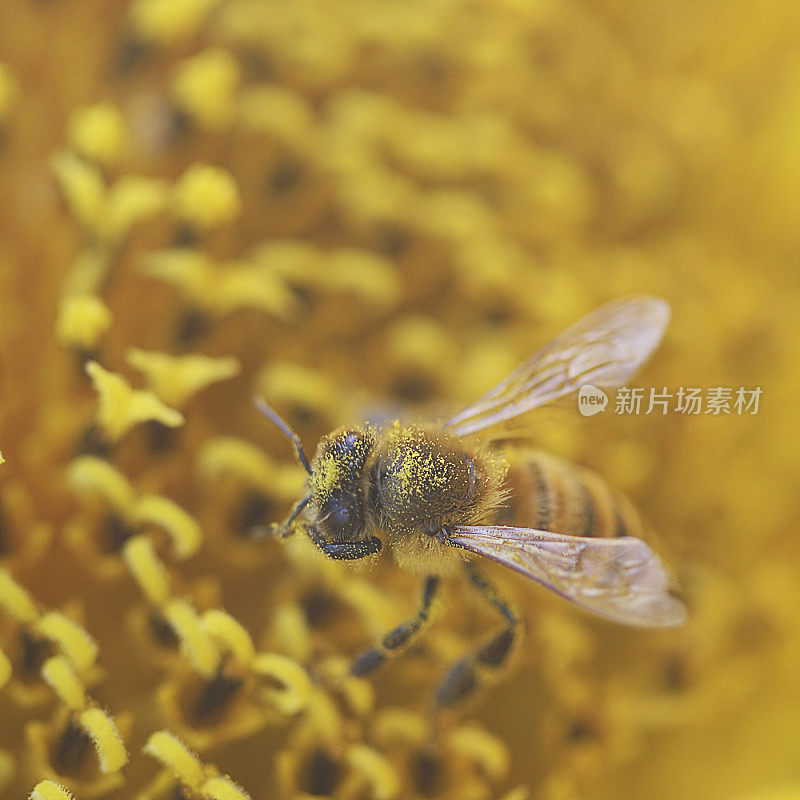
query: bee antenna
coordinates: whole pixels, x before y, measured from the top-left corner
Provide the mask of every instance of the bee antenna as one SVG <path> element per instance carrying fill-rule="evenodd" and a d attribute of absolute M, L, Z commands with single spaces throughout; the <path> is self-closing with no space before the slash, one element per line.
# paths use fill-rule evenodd
<path fill-rule="evenodd" d="M 297 435 L 279 415 L 261 398 L 257 397 L 254 402 L 257 409 L 271 420 L 281 431 L 286 436 L 292 441 L 297 451 L 298 457 L 302 465 L 308 474 L 311 475 L 312 471 L 299 439 Z"/>

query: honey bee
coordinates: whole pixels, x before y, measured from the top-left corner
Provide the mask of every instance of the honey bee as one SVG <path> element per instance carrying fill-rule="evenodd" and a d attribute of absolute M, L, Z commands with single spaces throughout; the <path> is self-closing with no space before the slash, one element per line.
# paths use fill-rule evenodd
<path fill-rule="evenodd" d="M 503 665 L 514 641 L 519 617 L 475 567 L 473 554 L 513 569 L 596 615 L 627 625 L 659 628 L 681 625 L 688 617 L 684 604 L 670 593 L 672 578 L 657 555 L 640 537 L 643 526 L 631 505 L 593 474 L 547 454 L 530 450 L 499 452 L 479 438 L 482 431 L 578 391 L 582 385 L 611 388 L 625 384 L 658 346 L 670 317 L 668 303 L 655 297 L 635 296 L 605 304 L 552 340 L 498 385 L 451 419 L 436 425 L 399 424 L 380 428 L 370 425 L 343 428 L 323 437 L 309 462 L 297 435 L 262 399 L 256 404 L 293 443 L 308 475 L 308 492 L 280 528 L 285 536 L 300 526 L 327 557 L 343 560 L 366 558 L 382 551 L 381 533 L 398 563 L 426 574 L 419 612 L 353 661 L 352 674 L 366 676 L 424 626 L 441 577 L 459 566 L 506 621 L 501 631 L 453 667 L 437 690 L 437 703 L 447 707 L 466 697 L 477 685 L 479 672 Z"/>

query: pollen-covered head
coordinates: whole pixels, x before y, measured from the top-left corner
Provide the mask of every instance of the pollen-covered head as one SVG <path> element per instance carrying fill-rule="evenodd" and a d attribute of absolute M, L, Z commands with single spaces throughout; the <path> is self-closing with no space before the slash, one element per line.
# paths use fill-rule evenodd
<path fill-rule="evenodd" d="M 342 429 L 323 438 L 319 445 L 312 461 L 310 482 L 315 522 L 329 541 L 351 541 L 363 538 L 367 520 L 365 505 L 366 492 L 365 479 L 365 467 L 375 445 L 375 434 L 371 429 Z"/>

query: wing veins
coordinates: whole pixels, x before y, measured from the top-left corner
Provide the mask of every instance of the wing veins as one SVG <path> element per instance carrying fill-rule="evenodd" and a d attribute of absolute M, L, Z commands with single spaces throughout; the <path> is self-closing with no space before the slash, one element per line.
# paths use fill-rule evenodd
<path fill-rule="evenodd" d="M 451 543 L 496 561 L 525 575 L 593 613 L 624 624 L 655 627 L 668 627 L 684 623 L 686 615 L 685 606 L 667 592 L 670 582 L 669 574 L 654 552 L 642 541 L 633 537 L 621 537 L 614 539 L 598 539 L 570 536 L 532 529 L 481 526 L 477 527 L 457 527 L 447 535 Z"/>
<path fill-rule="evenodd" d="M 460 435 L 476 432 L 550 402 L 575 391 L 585 384 L 592 383 L 602 387 L 618 386 L 629 379 L 649 356 L 660 340 L 669 317 L 669 308 L 663 300 L 651 297 L 637 296 L 613 302 L 601 307 L 559 335 L 487 393 L 445 423 Z"/>

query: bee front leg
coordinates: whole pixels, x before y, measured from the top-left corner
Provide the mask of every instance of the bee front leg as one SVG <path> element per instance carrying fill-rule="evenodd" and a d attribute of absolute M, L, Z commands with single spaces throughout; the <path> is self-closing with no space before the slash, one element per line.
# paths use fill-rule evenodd
<path fill-rule="evenodd" d="M 407 643 L 414 635 L 418 633 L 428 618 L 431 605 L 439 585 L 439 576 L 429 575 L 424 582 L 421 606 L 417 614 L 385 635 L 378 646 L 368 649 L 355 659 L 351 668 L 351 674 L 358 677 L 362 677 L 372 672 L 381 665 L 403 645 Z"/>
<path fill-rule="evenodd" d="M 460 703 L 475 691 L 481 683 L 481 677 L 485 674 L 499 671 L 507 661 L 517 636 L 518 617 L 489 581 L 480 574 L 470 562 L 466 562 L 465 567 L 469 580 L 487 601 L 499 611 L 506 623 L 501 629 L 474 651 L 454 664 L 444 677 L 435 693 L 435 703 L 437 707 L 448 708 Z"/>
<path fill-rule="evenodd" d="M 273 537 L 284 539 L 292 535 L 294 532 L 293 524 L 298 516 L 300 515 L 311 500 L 311 496 L 306 496 L 295 504 L 286 520 L 281 523 L 273 523 L 267 526 L 258 525 L 252 528 L 248 534 L 249 538 L 253 540 L 261 540 Z"/>
<path fill-rule="evenodd" d="M 305 527 L 307 533 L 316 546 L 328 557 L 335 560 L 355 560 L 379 553 L 382 548 L 382 541 L 375 537 L 370 537 L 365 540 L 337 542 L 328 542 L 316 526 L 310 525 Z"/>

